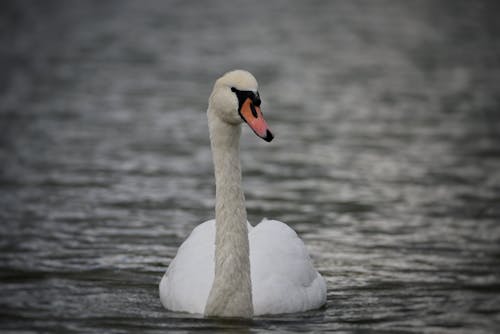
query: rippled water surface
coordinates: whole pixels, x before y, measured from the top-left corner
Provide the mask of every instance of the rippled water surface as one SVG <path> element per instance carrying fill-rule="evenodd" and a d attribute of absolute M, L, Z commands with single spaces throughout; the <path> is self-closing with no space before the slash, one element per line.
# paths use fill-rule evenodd
<path fill-rule="evenodd" d="M 5 331 L 122 333 L 202 330 L 361 331 L 493 333 L 500 328 L 500 54 L 498 8 L 493 1 L 301 1 L 243 2 L 211 1 L 198 6 L 181 1 L 42 1 L 2 2 L 0 16 L 0 329 Z M 247 68 L 259 79 L 264 113 L 277 138 L 269 145 L 244 128 L 242 142 L 242 158 L 248 214 L 254 225 L 264 216 L 285 221 L 300 234 L 328 285 L 328 303 L 324 309 L 298 314 L 258 318 L 247 322 L 210 320 L 162 309 L 156 286 L 180 244 L 196 225 L 214 216 L 214 183 L 205 112 L 212 84 L 219 75 L 232 68 Z"/>

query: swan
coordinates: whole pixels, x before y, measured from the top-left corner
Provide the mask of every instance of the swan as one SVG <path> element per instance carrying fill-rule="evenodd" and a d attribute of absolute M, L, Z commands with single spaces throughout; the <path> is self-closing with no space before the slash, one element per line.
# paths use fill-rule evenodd
<path fill-rule="evenodd" d="M 227 317 L 250 318 L 255 315 L 291 313 L 319 308 L 326 303 L 326 284 L 324 279 L 314 268 L 305 246 L 294 230 L 282 222 L 265 219 L 254 227 L 248 223 L 244 196 L 241 184 L 241 172 L 239 156 L 239 143 L 242 122 L 246 122 L 256 135 L 269 142 L 274 138 L 263 116 L 260 107 L 261 102 L 255 77 L 249 71 L 235 70 L 225 74 L 215 82 L 210 98 L 207 112 L 216 187 L 215 219 L 207 221 L 196 227 L 182 244 L 161 280 L 159 290 L 161 303 L 166 309 L 199 314 L 209 317 Z"/>

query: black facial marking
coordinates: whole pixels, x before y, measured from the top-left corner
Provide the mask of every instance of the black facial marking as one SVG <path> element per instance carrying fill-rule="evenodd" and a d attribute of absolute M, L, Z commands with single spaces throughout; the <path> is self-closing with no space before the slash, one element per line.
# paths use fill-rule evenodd
<path fill-rule="evenodd" d="M 260 97 L 259 92 L 256 92 L 253 96 L 253 97 L 252 101 L 255 106 L 260 107 L 261 101 Z"/>
<path fill-rule="evenodd" d="M 231 91 L 235 93 L 238 99 L 239 106 L 238 109 L 239 113 L 241 110 L 241 108 L 247 98 L 250 98 L 252 102 L 251 107 L 252 113 L 256 118 L 257 116 L 256 112 L 254 106 L 260 107 L 261 101 L 258 91 L 256 94 L 252 91 L 247 91 L 239 90 L 234 87 L 231 87 Z"/>

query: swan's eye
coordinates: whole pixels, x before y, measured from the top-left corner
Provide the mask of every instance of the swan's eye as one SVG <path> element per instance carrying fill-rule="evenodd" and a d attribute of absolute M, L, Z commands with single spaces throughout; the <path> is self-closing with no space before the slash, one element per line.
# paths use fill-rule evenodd
<path fill-rule="evenodd" d="M 239 105 L 238 111 L 240 111 L 242 106 L 247 99 L 251 100 L 253 105 L 259 107 L 261 103 L 260 97 L 258 92 L 239 90 L 235 87 L 231 87 L 231 91 L 234 92 L 238 99 Z"/>

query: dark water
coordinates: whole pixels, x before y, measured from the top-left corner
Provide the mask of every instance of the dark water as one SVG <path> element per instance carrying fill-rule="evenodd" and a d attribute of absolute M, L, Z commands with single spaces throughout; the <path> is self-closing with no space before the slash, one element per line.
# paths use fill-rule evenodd
<path fill-rule="evenodd" d="M 230 331 L 352 331 L 466 333 L 492 333 L 500 329 L 500 23 L 495 1 L 273 1 L 268 3 L 216 1 L 195 6 L 182 1 L 42 1 L 6 1 L 0 7 L 0 285 L 0 329 L 7 331 L 44 332 L 154 332 L 226 329 Z M 265 115 L 277 138 L 270 144 L 264 143 L 245 128 L 242 141 L 244 180 L 249 217 L 254 224 L 264 217 L 281 219 L 297 230 L 307 245 L 316 265 L 328 281 L 327 308 L 302 314 L 259 318 L 246 322 L 222 322 L 163 310 L 156 287 L 177 248 L 194 226 L 213 216 L 214 190 L 205 111 L 213 80 L 232 68 L 246 68 L 258 77 Z"/>

